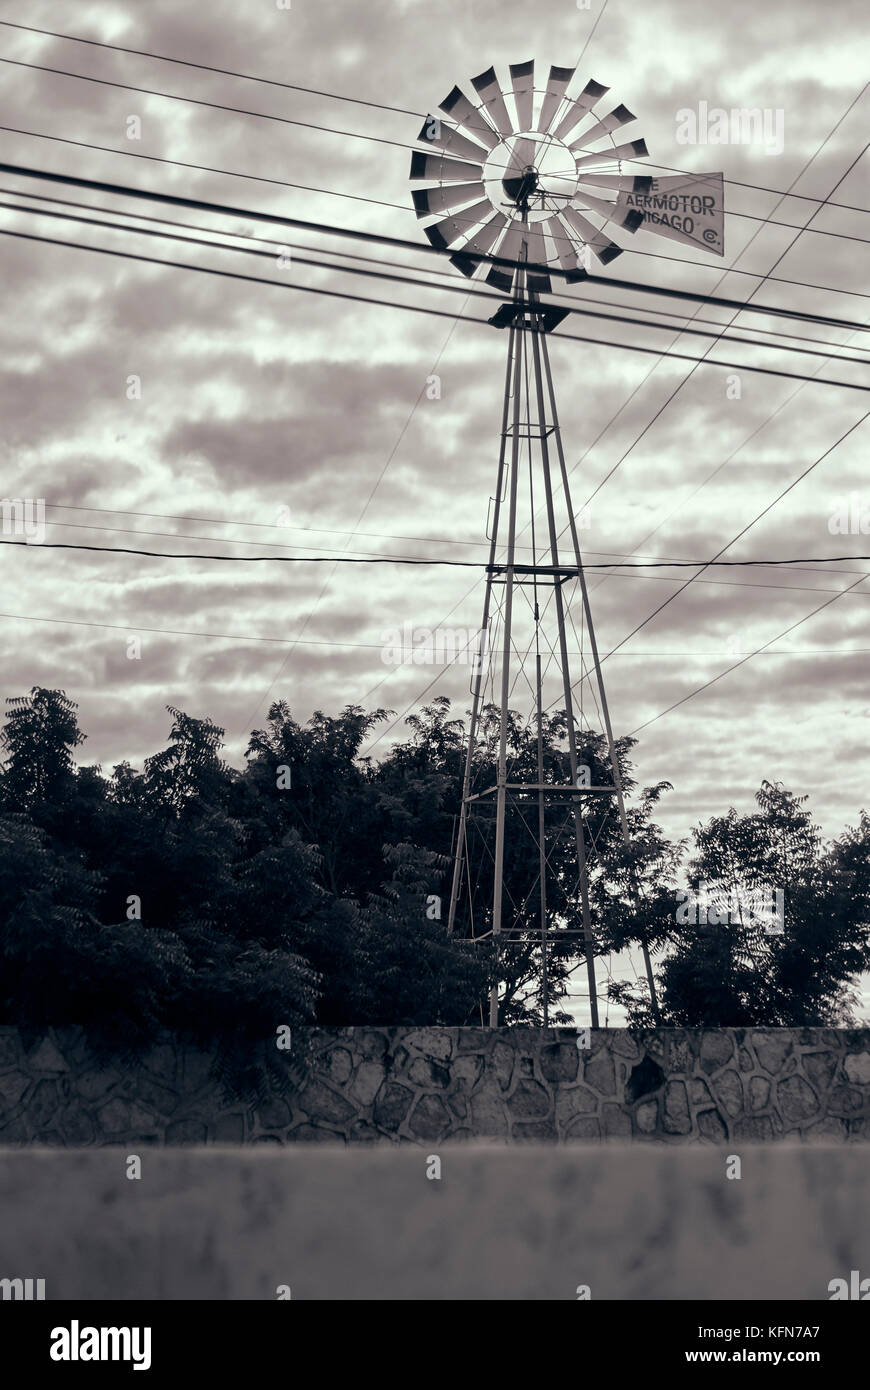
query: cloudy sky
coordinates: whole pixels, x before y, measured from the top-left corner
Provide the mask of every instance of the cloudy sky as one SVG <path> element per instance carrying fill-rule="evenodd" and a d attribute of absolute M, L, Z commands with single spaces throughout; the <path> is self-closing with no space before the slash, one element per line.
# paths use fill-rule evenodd
<path fill-rule="evenodd" d="M 869 124 L 859 0 L 784 5 L 645 3 L 432 4 L 246 0 L 47 3 L 1 1 L 0 18 L 359 99 L 352 103 L 3 27 L 0 57 L 309 123 L 285 124 L 4 63 L 1 92 L 3 161 L 420 241 L 407 175 L 420 118 L 475 73 L 535 58 L 541 80 L 550 64 L 579 65 L 571 93 L 593 76 L 638 116 L 624 137 L 645 136 L 652 160 L 665 169 L 722 170 L 728 180 L 724 260 L 641 231 L 603 275 L 759 302 L 865 322 L 868 268 L 867 161 L 857 162 Z M 484 559 L 486 507 L 494 486 L 506 340 L 492 327 L 296 292 L 304 284 L 485 318 L 473 300 L 298 265 L 298 255 L 354 252 L 430 272 L 434 257 L 290 231 L 291 266 L 36 215 L 53 204 L 8 195 L 35 192 L 265 238 L 284 235 L 241 219 L 166 209 L 4 174 L 2 202 L 28 203 L 28 213 L 0 208 L 0 228 L 265 276 L 275 288 L 2 237 L 2 494 L 46 499 L 49 541 L 233 554 L 390 554 Z M 385 664 L 382 633 L 391 627 L 476 628 L 481 616 L 483 577 L 472 569 L 221 563 L 39 549 L 0 551 L 3 696 L 59 685 L 79 703 L 86 761 L 138 763 L 166 741 L 168 703 L 224 725 L 232 762 L 274 698 L 285 698 L 298 718 L 356 703 L 406 712 L 426 688 L 465 701 L 469 668 Z M 708 571 L 606 661 L 605 672 L 616 733 L 640 732 L 635 764 L 641 781 L 672 780 L 660 819 L 674 836 L 731 804 L 748 811 L 762 777 L 806 793 L 826 832 L 836 834 L 866 805 L 870 590 L 863 585 L 665 717 L 655 717 L 856 581 L 861 564 Z M 865 392 L 741 372 L 737 400 L 726 369 L 634 353 L 627 345 L 669 346 L 674 334 L 578 318 L 570 331 L 624 346 L 550 341 L 575 507 L 592 500 L 584 541 L 590 562 L 625 555 L 711 558 L 864 415 Z M 868 506 L 866 425 L 861 424 L 725 554 L 734 559 L 862 554 L 866 539 L 829 531 L 831 511 L 852 492 Z M 608 653 L 686 579 L 682 573 L 637 572 L 590 580 L 600 649 Z M 782 112 L 784 146 L 679 144 L 676 113 L 699 105 Z M 713 357 L 867 384 L 864 367 L 777 350 L 718 346 Z M 572 286 L 571 297 L 637 311 L 693 312 L 721 324 L 724 312 L 614 288 Z M 867 348 L 860 332 L 743 314 L 736 329 L 789 330 L 802 339 Z M 695 355 L 709 340 L 683 336 L 675 350 Z M 440 400 L 427 398 L 427 377 L 440 376 Z M 141 659 L 128 659 L 129 637 L 141 638 Z M 128 399 L 131 376 L 141 379 L 141 399 Z"/>

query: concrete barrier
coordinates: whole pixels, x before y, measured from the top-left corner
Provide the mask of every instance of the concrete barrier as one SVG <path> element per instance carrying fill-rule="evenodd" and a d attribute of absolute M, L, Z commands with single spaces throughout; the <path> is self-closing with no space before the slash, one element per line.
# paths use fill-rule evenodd
<path fill-rule="evenodd" d="M 584 1284 L 594 1299 L 761 1299 L 828 1300 L 831 1279 L 870 1278 L 870 1166 L 864 1146 L 556 1146 L 533 1143 L 512 1146 L 475 1144 L 430 1146 L 141 1149 L 141 1178 L 130 1180 L 127 1149 L 54 1150 L 38 1148 L 0 1150 L 0 1278 L 44 1278 L 50 1299 L 277 1299 L 279 1286 L 289 1286 L 292 1299 L 512 1299 L 573 1300 Z M 440 1159 L 441 1179 L 429 1179 L 434 1155 Z M 738 1157 L 742 1176 L 729 1177 Z"/>

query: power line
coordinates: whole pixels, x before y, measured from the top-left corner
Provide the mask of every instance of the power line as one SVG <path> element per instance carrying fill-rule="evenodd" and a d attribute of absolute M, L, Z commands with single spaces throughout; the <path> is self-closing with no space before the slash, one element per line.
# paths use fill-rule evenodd
<path fill-rule="evenodd" d="M 153 551 L 124 547 L 95 546 L 80 543 L 16 540 L 0 538 L 0 544 L 22 548 L 30 552 L 51 549 L 76 550 L 110 554 L 128 554 L 167 559 L 199 559 L 246 563 L 250 562 L 384 564 L 482 569 L 500 573 L 511 567 L 505 562 L 496 562 L 490 567 L 488 562 L 434 557 L 411 557 L 365 553 L 362 557 L 330 554 L 323 556 L 301 555 L 234 555 L 210 553 Z M 858 555 L 734 560 L 722 560 L 717 557 L 707 561 L 695 559 L 642 561 L 633 559 L 583 563 L 583 569 L 654 569 L 727 567 L 732 568 L 776 567 L 812 564 L 833 564 L 870 561 L 869 555 Z M 557 565 L 534 565 L 537 573 L 553 575 L 580 574 L 579 566 L 566 563 Z M 869 411 L 836 442 L 839 443 L 869 415 Z M 514 569 L 528 569 L 532 567 L 514 565 Z M 735 540 L 749 529 L 753 522 L 746 527 Z M 796 485 L 798 478 L 785 491 Z M 245 544 L 229 540 L 229 544 Z M 203 541 L 215 539 L 204 536 Z M 770 510 L 775 502 L 764 510 Z"/>
<path fill-rule="evenodd" d="M 868 410 L 846 430 L 842 433 L 838 439 L 788 485 L 728 542 L 718 551 L 711 561 L 703 563 L 697 572 L 700 576 L 711 564 L 722 565 L 720 557 L 766 515 L 794 488 L 846 440 L 870 415 Z M 617 651 L 681 594 L 693 582 L 691 577 L 683 586 L 672 594 L 619 642 L 601 661 L 601 666 Z"/>
<path fill-rule="evenodd" d="M 181 237 L 175 239 L 223 250 L 251 252 L 251 243 L 272 248 L 268 253 L 260 253 L 273 260 L 278 241 L 255 237 L 247 233 L 227 232 L 200 224 L 192 224 L 124 210 L 115 210 L 76 201 L 0 187 L 0 192 L 15 197 L 24 197 L 34 201 L 43 201 L 93 212 L 104 212 L 117 217 L 134 218 L 184 230 L 235 238 L 243 242 L 242 246 L 230 245 L 223 241 Z M 52 216 L 117 230 L 149 232 L 146 228 L 60 214 L 41 208 L 30 208 L 8 203 L 0 203 L 0 207 L 24 213 L 29 212 L 36 216 Z M 831 348 L 841 348 L 843 344 L 786 332 L 782 330 L 763 329 L 749 325 L 747 331 L 773 338 L 792 338 L 803 344 L 816 344 L 826 349 L 824 356 L 836 359 L 840 354 L 831 352 Z M 653 314 L 666 318 L 686 319 L 683 312 L 623 303 L 619 301 L 596 299 L 587 303 L 618 309 L 630 308 L 640 313 Z M 426 269 L 425 274 L 436 276 L 450 282 L 454 292 L 504 302 L 500 296 L 458 285 L 453 271 L 433 267 Z M 293 242 L 284 242 L 281 249 L 298 250 L 318 250 L 319 254 L 335 257 L 345 255 L 348 259 L 382 267 L 385 263 L 382 259 L 316 248 Z M 593 317 L 607 318 L 612 316 L 596 314 L 591 307 L 583 311 L 576 307 L 576 298 L 556 292 L 547 298 L 569 303 L 571 312 Z M 326 262 L 296 257 L 298 263 L 323 268 L 335 269 L 340 273 L 365 273 L 335 262 Z M 442 287 L 425 280 L 407 277 L 389 276 L 398 282 L 433 289 Z M 689 321 L 706 324 L 721 330 L 724 326 L 717 321 L 693 314 Z M 770 346 L 750 340 L 729 337 L 728 341 L 741 342 L 756 346 Z M 395 268 L 419 273 L 419 267 L 399 263 Z M 668 329 L 675 325 L 653 323 L 646 319 L 644 326 Z M 839 359 L 865 365 L 865 359 L 844 357 Z M 686 332 L 696 332 L 687 328 L 681 328 Z M 722 336 L 718 333 L 705 336 Z"/>
<path fill-rule="evenodd" d="M 0 162 L 0 172 L 104 192 L 117 196 L 134 198 L 244 219 L 249 219 L 311 232 L 441 256 L 453 255 L 450 248 L 443 249 L 407 239 L 343 227 L 337 224 L 314 222 L 267 212 L 144 189 Z M 849 320 L 768 305 L 754 305 L 749 302 L 685 290 L 668 288 L 606 276 L 587 275 L 582 283 L 622 289 L 777 317 L 783 317 L 856 331 L 867 331 L 867 325 Z M 512 269 L 537 270 L 563 279 L 566 273 L 545 265 L 475 252 L 474 260 Z"/>
<path fill-rule="evenodd" d="M 0 619 L 33 623 L 72 626 L 123 632 L 130 635 L 146 634 L 178 636 L 281 645 L 327 646 L 331 648 L 377 650 L 394 645 L 386 642 L 367 643 L 328 639 L 309 639 L 252 634 L 230 633 L 145 626 L 139 623 L 117 624 L 86 620 L 0 612 Z M 766 650 L 764 654 L 773 656 L 802 657 L 826 655 L 845 656 L 870 654 L 870 648 L 828 648 L 824 649 L 787 649 L 779 651 Z M 674 652 L 640 652 L 619 654 L 625 659 L 674 659 L 683 661 L 687 659 L 710 659 L 722 656 L 721 652 L 702 652 L 678 651 Z M 402 661 L 394 664 L 399 668 L 412 663 Z M 433 635 L 444 629 L 432 629 Z M 845 591 L 837 591 L 841 597 Z M 569 655 L 581 655 L 578 651 Z"/>
<path fill-rule="evenodd" d="M 0 20 L 1 26 L 75 42 L 88 46 L 106 49 L 136 56 L 140 56 L 189 68 L 260 83 L 280 88 L 354 104 L 398 114 L 422 117 L 423 113 L 408 109 L 306 87 L 261 76 L 256 76 L 249 74 L 148 51 L 85 38 L 78 36 Z"/>
<path fill-rule="evenodd" d="M 260 284 L 287 291 L 306 293 L 329 298 L 451 319 L 489 327 L 487 321 L 444 310 L 412 304 L 405 304 L 316 287 L 291 284 L 226 270 L 86 244 L 0 228 L 0 236 L 75 249 L 143 263 L 196 272 L 247 283 Z M 777 369 L 677 353 L 666 348 L 664 355 L 677 359 L 788 379 L 806 381 L 866 392 L 870 387 L 838 380 L 787 372 Z M 661 350 L 643 347 L 634 343 L 622 343 L 569 334 L 557 334 L 560 340 L 608 347 L 661 357 Z"/>
<path fill-rule="evenodd" d="M 25 68 L 126 91 L 171 100 L 215 110 L 219 110 L 330 134 L 411 150 L 417 149 L 415 145 L 361 132 L 325 127 L 318 124 L 220 103 L 157 90 L 20 60 L 2 57 L 0 62 L 21 68 Z"/>
<path fill-rule="evenodd" d="M 132 55 L 253 82 L 380 110 L 393 114 L 407 115 L 424 120 L 430 113 L 302 86 L 266 77 L 218 67 L 145 50 L 138 49 L 6 21 L 0 21 L 2 26 Z M 777 196 L 783 194 L 782 190 L 738 180 L 725 178 L 725 184 Z M 605 1 L 576 65 L 578 67 L 606 9 Z M 653 161 L 645 161 L 646 165 L 676 173 L 685 173 L 685 171 Z M 830 203 L 832 207 L 866 213 L 870 210 L 854 205 Z M 819 203 L 823 200 L 811 195 L 788 193 L 794 199 Z M 451 122 L 439 116 L 444 125 L 452 126 Z"/>
<path fill-rule="evenodd" d="M 755 651 L 677 701 L 633 730 L 631 736 L 648 727 L 721 680 L 732 671 L 743 665 L 806 622 L 863 582 L 867 576 L 863 576 L 787 628 Z"/>
<path fill-rule="evenodd" d="M 101 145 L 19 128 L 0 125 L 2 131 L 112 154 L 166 164 L 170 166 L 262 183 L 389 208 L 406 213 L 415 211 L 410 204 L 399 204 L 366 196 L 308 185 L 299 184 L 279 179 L 155 156 L 136 151 Z M 628 254 L 669 261 L 702 270 L 715 269 L 712 265 L 673 255 L 640 250 L 632 246 L 625 246 L 622 250 Z M 867 298 L 865 293 L 770 275 L 766 278 L 774 282 L 836 294 Z M 731 268 L 729 273 L 758 278 L 758 273 Z M 409 241 L 408 246 L 428 254 L 433 248 Z M 559 271 L 551 270 L 551 274 L 560 275 Z M 613 283 L 610 279 L 601 283 Z"/>
<path fill-rule="evenodd" d="M 222 111 L 340 136 L 401 148 L 415 153 L 421 141 L 412 144 L 362 132 L 326 127 L 319 124 L 210 101 L 166 92 L 19 60 L 0 58 L 0 62 L 113 88 Z M 772 218 L 731 210 L 730 216 L 797 230 L 804 230 L 803 225 L 777 221 Z M 825 229 L 813 229 L 815 234 L 870 244 L 870 239 Z"/>
<path fill-rule="evenodd" d="M 275 263 L 275 250 L 259 250 L 248 244 L 238 245 L 149 228 L 136 227 L 121 223 L 48 209 L 36 209 L 0 200 L 0 208 L 35 216 L 43 216 L 126 233 L 176 241 L 186 244 L 253 256 Z M 293 256 L 294 263 L 316 268 L 333 270 L 341 274 L 356 275 L 419 288 L 462 295 L 465 299 L 476 298 L 498 305 L 504 302 L 499 294 L 450 282 L 434 283 L 421 278 L 357 266 L 343 265 L 303 256 Z M 870 359 L 830 352 L 842 345 L 800 337 L 802 343 L 817 342 L 824 351 L 817 351 L 810 347 L 762 341 L 726 333 L 722 325 L 716 325 L 719 331 L 682 325 L 678 330 L 681 335 L 699 336 L 757 348 L 826 358 L 866 366 L 870 365 Z M 672 331 L 674 325 L 617 314 L 605 313 L 595 309 L 571 307 L 570 315 L 638 326 L 661 331 Z M 799 335 L 779 334 L 774 330 L 751 330 L 791 339 Z"/>
<path fill-rule="evenodd" d="M 271 549 L 293 549 L 302 544 L 306 550 L 323 550 L 307 542 L 285 543 L 240 540 L 236 538 L 192 535 L 188 533 L 168 532 L 80 523 L 49 521 L 48 525 L 65 529 L 82 529 L 107 533 L 189 540 L 237 545 L 261 544 Z M 399 541 L 404 540 L 452 546 L 481 546 L 484 542 L 466 541 L 437 537 L 422 537 L 352 531 L 348 533 L 347 528 L 291 528 L 287 529 L 318 534 L 350 535 Z M 260 527 L 266 529 L 285 529 L 270 526 L 266 523 L 240 522 L 226 522 L 215 519 L 191 518 L 142 513 L 118 513 L 94 507 L 68 507 L 46 503 L 53 509 L 93 512 L 109 515 L 149 516 L 172 520 L 201 522 L 207 524 Z M 788 593 L 811 592 L 838 592 L 817 586 L 776 584 L 765 582 L 696 579 L 697 583 L 721 587 L 763 588 Z M 617 572 L 610 577 L 660 582 L 680 583 L 677 577 Z M 588 551 L 587 555 L 618 555 L 623 560 L 638 560 L 637 555 L 621 554 L 611 551 Z M 805 573 L 815 575 L 827 573 L 855 573 L 855 571 L 806 569 Z M 356 550 L 350 553 L 363 556 L 370 555 L 390 557 L 390 553 Z M 791 572 L 800 573 L 800 567 L 792 561 Z M 655 561 L 667 561 L 668 557 L 645 557 Z M 528 546 L 518 546 L 522 550 L 531 550 Z M 674 557 L 676 564 L 682 557 Z M 413 559 L 426 559 L 414 555 Z"/>

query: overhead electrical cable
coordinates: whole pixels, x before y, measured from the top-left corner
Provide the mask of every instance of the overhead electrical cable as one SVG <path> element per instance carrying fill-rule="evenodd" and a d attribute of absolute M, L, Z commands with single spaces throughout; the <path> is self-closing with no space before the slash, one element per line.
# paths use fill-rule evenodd
<path fill-rule="evenodd" d="M 410 204 L 399 204 L 337 190 L 299 184 L 279 179 L 159 157 L 116 147 L 105 146 L 25 129 L 0 125 L 0 130 L 102 152 L 167 164 L 167 165 L 272 185 L 389 208 L 412 214 L 414 210 Z M 718 269 L 706 263 L 679 256 L 640 250 L 633 246 L 627 246 L 622 249 L 627 254 L 668 261 L 702 270 Z M 774 282 L 836 294 L 865 298 L 870 297 L 867 293 L 770 275 L 766 278 Z M 433 248 L 415 242 L 407 245 L 418 252 L 429 253 Z M 759 273 L 731 268 L 730 273 L 757 278 Z"/>
<path fill-rule="evenodd" d="M 122 232 L 257 257 L 275 263 L 277 245 L 270 250 L 262 250 L 248 244 L 233 244 L 150 228 L 131 227 L 127 224 L 49 209 L 36 209 L 0 200 L 0 208 L 33 216 L 42 216 Z M 351 265 L 338 265 L 315 258 L 296 255 L 291 258 L 294 264 L 381 280 L 411 287 L 461 295 L 466 299 L 475 298 L 499 305 L 504 301 L 498 293 L 464 286 L 447 279 L 435 283 L 416 277 Z M 787 352 L 826 358 L 870 367 L 870 358 L 831 353 L 831 345 L 826 341 L 800 338 L 800 343 L 819 342 L 819 350 L 786 342 L 767 342 L 723 332 L 720 325 L 715 326 L 718 331 L 681 325 L 678 333 L 779 352 Z M 593 318 L 673 333 L 675 325 L 625 315 L 605 313 L 593 308 L 572 307 L 569 311 L 571 317 Z M 778 336 L 775 330 L 759 330 L 770 336 Z M 798 335 L 781 335 L 790 338 Z"/>
<path fill-rule="evenodd" d="M 772 639 L 719 674 L 695 689 L 658 714 L 645 721 L 632 731 L 631 737 L 664 717 L 713 685 L 739 667 L 744 665 L 778 641 L 782 639 L 862 583 L 868 576 L 864 576 L 792 624 Z"/>
<path fill-rule="evenodd" d="M 480 569 L 499 573 L 508 568 L 507 562 L 499 561 L 490 566 L 488 562 L 436 557 L 411 557 L 368 553 L 359 557 L 342 554 L 314 555 L 234 555 L 214 553 L 153 551 L 128 547 L 95 546 L 82 543 L 38 541 L 0 537 L 0 545 L 12 546 L 31 553 L 54 549 L 94 552 L 100 554 L 131 554 L 163 559 L 216 560 L 237 563 L 265 562 L 322 564 L 331 563 L 364 564 L 388 564 Z M 583 569 L 655 569 L 724 567 L 729 568 L 779 567 L 817 563 L 828 565 L 843 562 L 868 562 L 868 555 L 860 555 L 723 560 L 716 557 L 707 561 L 695 559 L 642 561 L 634 559 L 584 563 Z M 579 573 L 579 567 L 569 562 L 554 565 L 534 565 L 536 572 L 559 575 Z M 869 410 L 851 429 L 855 428 L 870 415 Z M 513 567 L 520 572 L 524 567 L 518 564 Z M 797 478 L 786 491 L 801 481 Z M 229 540 L 226 544 L 244 544 Z M 764 511 L 771 510 L 774 501 Z"/>
<path fill-rule="evenodd" d="M 311 88 L 268 77 L 215 66 L 173 56 L 97 40 L 23 24 L 0 20 L 0 26 L 78 43 L 89 46 L 141 57 L 220 75 L 384 111 L 388 113 L 412 116 L 418 119 L 425 119 L 431 114 L 408 108 L 403 108 L 348 95 Z M 724 184 L 778 196 L 783 190 L 727 178 Z M 606 2 L 599 13 L 576 66 L 579 67 L 606 8 Z M 682 174 L 685 170 L 646 160 L 646 165 Z M 851 211 L 866 212 L 870 210 L 856 205 L 832 203 L 829 205 Z M 803 201 L 822 202 L 820 198 L 805 194 L 789 193 L 790 197 Z M 449 126 L 453 123 L 443 118 L 442 123 Z"/>
<path fill-rule="evenodd" d="M 200 232 L 209 236 L 231 237 L 242 242 L 240 246 L 219 241 L 182 237 L 176 239 L 217 249 L 239 251 L 251 251 L 251 244 L 270 247 L 267 258 L 274 259 L 276 249 L 295 251 L 317 251 L 319 255 L 336 257 L 344 255 L 349 259 L 380 267 L 390 263 L 396 268 L 420 274 L 420 268 L 403 263 L 387 262 L 380 258 L 316 248 L 309 245 L 292 242 L 279 243 L 277 239 L 258 238 L 246 232 L 222 231 L 213 227 L 161 218 L 151 215 L 112 209 L 75 201 L 22 192 L 18 190 L 0 188 L 0 194 L 45 201 L 92 212 L 104 212 L 114 217 L 118 216 L 152 222 L 186 231 Z M 593 305 L 620 309 L 630 308 L 639 313 L 654 314 L 666 318 L 686 319 L 683 312 L 599 299 L 585 301 L 589 307 L 584 310 L 578 309 L 576 298 L 557 293 L 549 298 L 569 304 L 572 311 L 594 317 L 606 318 L 611 316 L 595 314 Z M 0 207 L 39 216 L 53 216 L 116 230 L 149 232 L 147 228 L 55 213 L 49 210 L 0 202 Z M 832 340 L 813 338 L 776 329 L 764 329 L 750 324 L 745 330 L 769 338 L 791 338 L 803 344 L 817 344 L 826 350 L 824 354 L 813 354 L 837 357 L 830 349 L 844 346 Z M 456 284 L 455 272 L 434 267 L 425 269 L 424 274 L 445 279 L 457 293 L 468 294 L 468 289 Z M 353 268 L 338 263 L 298 258 L 299 263 L 340 272 L 354 273 Z M 390 275 L 398 282 L 426 288 L 441 288 L 426 280 Z M 720 330 L 724 326 L 716 320 L 701 317 L 695 313 L 688 322 L 705 323 Z M 503 302 L 500 296 L 476 290 L 475 297 L 488 297 Z M 674 329 L 675 325 L 645 322 L 645 326 Z M 865 364 L 865 358 L 841 358 L 845 360 Z M 729 338 L 728 341 L 754 343 L 745 339 Z M 762 342 L 757 346 L 768 346 Z"/>
<path fill-rule="evenodd" d="M 135 93 L 274 122 L 347 138 L 356 139 L 405 149 L 416 153 L 421 142 L 410 143 L 357 131 L 326 127 L 320 124 L 230 105 L 134 85 L 21 60 L 0 57 L 0 62 L 15 66 L 39 71 Z M 729 216 L 786 228 L 804 230 L 801 225 L 777 221 L 769 217 L 730 209 Z M 815 234 L 870 244 L 870 238 L 823 229 L 813 229 Z"/>
<path fill-rule="evenodd" d="M 100 191 L 119 196 L 139 199 L 289 227 L 325 235 L 351 239 L 441 256 L 449 256 L 452 252 L 406 239 L 344 227 L 336 224 L 308 221 L 279 214 L 165 193 L 0 162 L 0 172 Z M 860 322 L 778 306 L 752 304 L 747 300 L 734 300 L 719 296 L 620 279 L 612 276 L 587 275 L 581 283 L 602 286 L 611 291 L 615 288 L 761 314 L 767 317 L 783 317 L 845 329 L 867 331 L 867 325 Z M 557 277 L 561 273 L 553 268 L 480 252 L 474 259 L 505 268 L 531 270 L 539 269 Z"/>
<path fill-rule="evenodd" d="M 334 299 L 450 319 L 488 327 L 488 321 L 436 308 L 377 299 L 369 296 L 353 295 L 346 292 L 273 280 L 212 267 L 148 256 L 136 253 L 0 228 L 0 236 L 94 253 L 127 260 L 181 270 L 186 270 L 247 283 L 266 285 L 274 289 L 314 295 Z M 667 355 L 675 359 L 795 380 L 811 380 L 803 375 L 772 368 L 676 353 L 666 348 Z M 659 356 L 662 350 L 627 342 L 623 343 L 578 335 L 558 333 L 561 340 L 608 347 L 650 355 Z M 833 379 L 812 376 L 813 382 L 851 390 L 870 391 L 870 386 Z M 753 342 L 754 347 L 763 346 Z"/>
<path fill-rule="evenodd" d="M 807 476 L 812 472 L 864 423 L 870 415 L 868 410 L 847 429 L 820 455 L 795 478 L 750 521 L 716 552 L 710 561 L 702 564 L 698 570 L 698 575 L 703 574 L 710 565 L 720 565 L 724 563 L 720 557 L 743 537 Z M 615 647 L 601 660 L 601 667 L 615 653 L 685 591 L 697 576 L 692 576 L 677 590 L 666 599 L 617 643 Z"/>

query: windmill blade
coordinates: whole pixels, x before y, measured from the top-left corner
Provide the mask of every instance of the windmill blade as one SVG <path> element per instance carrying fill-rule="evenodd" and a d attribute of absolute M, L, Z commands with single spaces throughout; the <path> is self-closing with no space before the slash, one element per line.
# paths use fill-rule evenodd
<path fill-rule="evenodd" d="M 492 213 L 492 206 L 487 198 L 467 208 L 456 217 L 449 217 L 438 223 L 424 228 L 424 233 L 432 245 L 441 250 L 445 249 L 460 238 L 468 238 L 470 228 L 482 221 Z"/>
<path fill-rule="evenodd" d="M 524 233 L 527 250 L 527 259 L 529 263 L 546 266 L 548 259 L 548 255 L 543 233 L 540 222 L 528 225 Z M 529 290 L 548 294 L 552 288 L 551 280 L 548 273 L 537 271 L 528 271 L 527 281 Z"/>
<path fill-rule="evenodd" d="M 620 127 L 636 119 L 626 106 L 620 105 L 582 134 L 577 141 L 571 143 L 568 148 L 573 152 L 574 150 L 587 147 L 603 136 Z"/>
<path fill-rule="evenodd" d="M 575 248 L 558 214 L 541 224 L 554 243 L 561 268 L 565 274 L 566 283 L 575 283 L 587 277 L 588 273 L 586 269 L 580 265 Z"/>
<path fill-rule="evenodd" d="M 607 189 L 630 192 L 645 193 L 649 191 L 654 180 L 649 176 L 611 175 L 586 175 L 580 180 L 581 186 L 590 185 Z"/>
<path fill-rule="evenodd" d="M 622 253 L 621 248 L 602 232 L 595 228 L 580 212 L 573 208 L 567 206 L 562 212 L 562 216 L 592 250 L 602 264 L 606 264 Z"/>
<path fill-rule="evenodd" d="M 409 177 L 413 180 L 424 180 L 432 182 L 462 182 L 483 179 L 483 166 L 479 164 L 472 164 L 437 154 L 429 155 L 414 151 L 412 155 Z"/>
<path fill-rule="evenodd" d="M 575 201 L 581 202 L 585 206 L 601 214 L 605 219 L 618 225 L 633 233 L 644 222 L 644 214 L 635 209 L 622 206 L 618 203 L 599 198 L 584 191 L 577 194 Z"/>
<path fill-rule="evenodd" d="M 542 133 L 547 133 L 557 110 L 564 98 L 565 92 L 577 68 L 562 68 L 555 66 L 551 66 L 539 117 L 537 129 Z"/>
<path fill-rule="evenodd" d="M 485 185 L 481 182 L 455 185 L 449 188 L 437 188 L 413 191 L 412 196 L 418 220 L 428 215 L 450 212 L 468 203 L 485 198 Z"/>
<path fill-rule="evenodd" d="M 533 112 L 534 82 L 534 60 L 525 63 L 510 65 L 510 73 L 512 86 L 517 112 L 520 131 L 532 130 Z"/>
<path fill-rule="evenodd" d="M 457 85 L 440 105 L 440 109 L 446 112 L 456 123 L 468 131 L 491 151 L 500 142 L 499 136 L 473 105 Z"/>
<path fill-rule="evenodd" d="M 524 229 L 521 222 L 514 220 L 509 224 L 502 240 L 495 251 L 498 256 L 518 261 L 520 257 L 524 235 Z M 486 277 L 486 282 L 509 293 L 512 287 L 515 271 L 508 267 L 492 266 Z"/>
<path fill-rule="evenodd" d="M 582 168 L 616 160 L 648 157 L 649 153 L 645 140 L 639 140 L 627 142 L 621 145 L 604 150 L 596 154 L 591 154 L 577 158 L 574 165 L 578 171 Z"/>
<path fill-rule="evenodd" d="M 468 255 L 475 251 L 484 254 L 488 254 L 501 233 L 510 221 L 503 213 L 496 212 L 489 221 L 477 232 L 473 236 L 464 250 Z"/>
<path fill-rule="evenodd" d="M 472 84 L 482 101 L 490 120 L 503 138 L 510 136 L 514 129 L 506 107 L 502 93 L 499 87 L 494 68 L 491 67 L 483 73 L 472 79 Z"/>
<path fill-rule="evenodd" d="M 437 117 L 428 117 L 417 138 L 422 143 L 440 148 L 450 154 L 483 165 L 486 161 L 488 152 L 484 147 L 468 139 L 454 128 L 446 125 Z"/>
<path fill-rule="evenodd" d="M 578 98 L 574 99 L 569 110 L 562 119 L 554 132 L 555 138 L 561 139 L 578 124 L 581 119 L 590 111 L 601 97 L 608 91 L 609 87 L 590 80 Z"/>
<path fill-rule="evenodd" d="M 471 253 L 487 254 L 508 223 L 508 218 L 500 213 L 495 213 L 493 217 L 472 237 L 462 251 L 450 257 L 450 262 L 470 278 L 480 266 L 480 261 Z"/>

